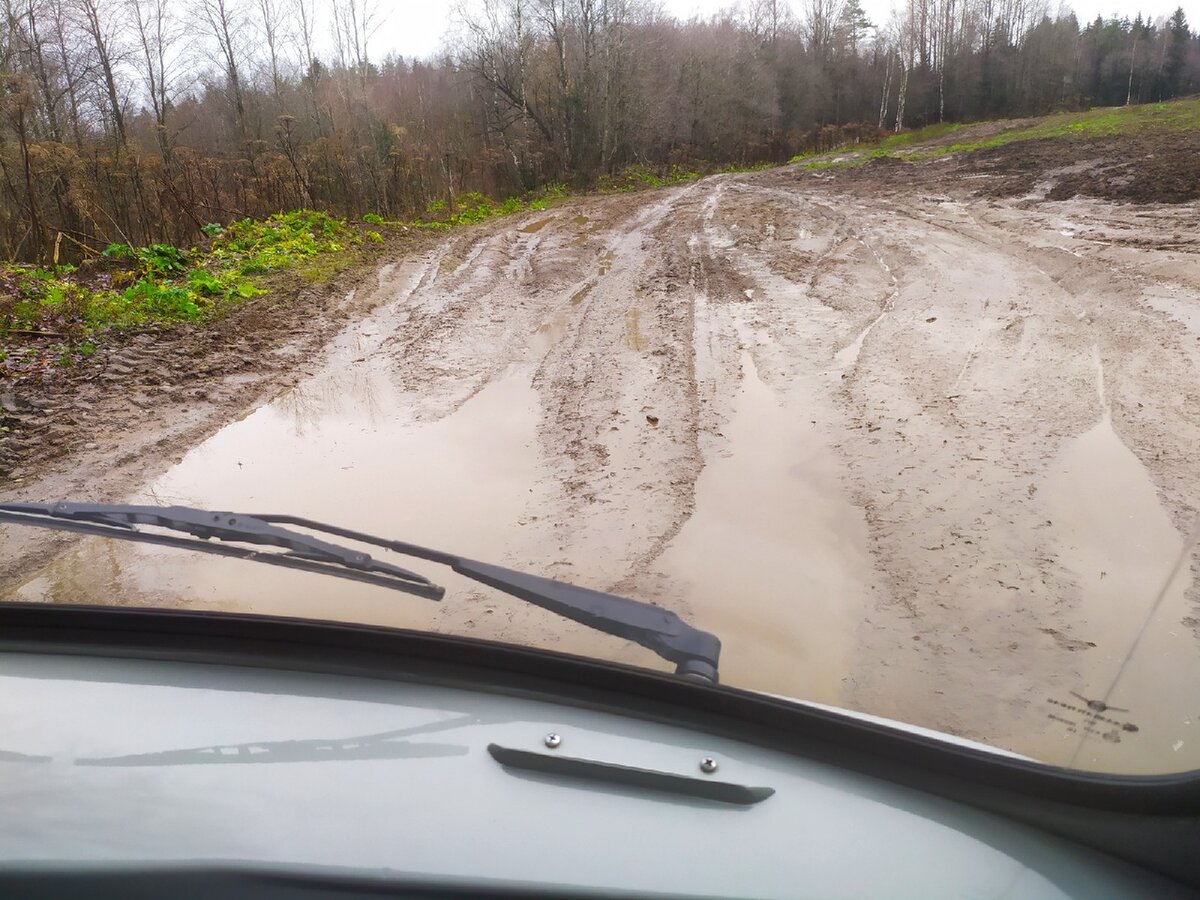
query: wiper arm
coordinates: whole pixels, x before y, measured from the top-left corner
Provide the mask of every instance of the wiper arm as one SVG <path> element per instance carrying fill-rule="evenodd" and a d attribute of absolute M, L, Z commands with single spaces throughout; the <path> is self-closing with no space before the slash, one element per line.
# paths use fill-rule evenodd
<path fill-rule="evenodd" d="M 280 526 L 290 525 L 375 546 L 450 567 L 457 573 L 599 631 L 633 641 L 675 664 L 679 673 L 716 683 L 720 646 L 718 637 L 689 625 L 671 611 L 646 603 L 434 550 L 289 515 L 228 513 L 173 506 L 115 505 L 61 502 L 50 504 L 16 503 L 0 504 L 0 521 L 143 542 L 255 561 L 378 585 L 437 600 L 443 597 L 445 590 L 417 573 L 377 560 L 368 554 Z M 192 538 L 139 530 L 139 524 L 190 534 Z M 261 551 L 232 544 L 253 544 L 280 547 L 287 552 Z"/>

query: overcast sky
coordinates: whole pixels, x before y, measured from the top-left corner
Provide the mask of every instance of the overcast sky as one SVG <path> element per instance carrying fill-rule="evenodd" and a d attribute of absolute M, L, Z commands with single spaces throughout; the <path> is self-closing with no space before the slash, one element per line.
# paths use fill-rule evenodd
<path fill-rule="evenodd" d="M 383 0 L 378 7 L 384 18 L 370 46 L 371 55 L 377 59 L 394 51 L 406 57 L 423 57 L 434 53 L 441 47 L 454 0 Z M 1179 0 L 1075 0 L 1065 5 L 1075 10 L 1081 21 L 1091 21 L 1098 13 L 1107 17 L 1114 15 L 1128 15 L 1132 18 L 1139 10 L 1152 19 L 1167 15 L 1179 4 Z M 663 0 L 663 6 L 670 14 L 686 19 L 696 14 L 706 17 L 735 4 L 735 0 Z M 874 24 L 886 23 L 893 5 L 893 0 L 859 0 Z M 1051 9 L 1058 0 L 1050 0 Z"/>

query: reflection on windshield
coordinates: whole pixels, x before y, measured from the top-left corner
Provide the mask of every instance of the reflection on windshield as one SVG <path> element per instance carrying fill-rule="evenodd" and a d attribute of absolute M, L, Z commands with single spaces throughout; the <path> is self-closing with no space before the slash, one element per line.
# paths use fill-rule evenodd
<path fill-rule="evenodd" d="M 468 745 L 431 742 L 396 740 L 400 737 L 457 728 L 477 722 L 473 716 L 458 719 L 438 722 L 431 725 L 356 736 L 278 741 L 259 741 L 101 757 L 82 757 L 74 760 L 74 765 L 102 767 L 232 764 L 263 764 L 380 759 L 403 759 L 432 758 L 468 755 Z"/>

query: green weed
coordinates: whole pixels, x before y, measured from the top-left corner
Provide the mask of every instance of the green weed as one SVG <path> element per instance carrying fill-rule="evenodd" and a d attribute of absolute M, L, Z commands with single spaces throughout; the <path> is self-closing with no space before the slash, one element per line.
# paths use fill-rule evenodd
<path fill-rule="evenodd" d="M 830 158 L 826 157 L 814 159 L 802 164 L 805 169 L 816 170 L 854 168 L 868 163 L 873 159 L 883 157 L 892 157 L 891 153 L 879 147 L 873 147 L 868 149 L 854 151 Z M 894 157 L 902 160 L 908 157 Z"/>
<path fill-rule="evenodd" d="M 103 283 L 67 265 L 53 270 L 17 264 L 4 264 L 0 274 L 9 290 L 0 292 L 0 338 L 10 331 L 45 331 L 65 335 L 71 352 L 64 359 L 91 353 L 105 329 L 202 320 L 235 303 L 265 293 L 253 276 L 296 266 L 318 256 L 335 255 L 362 242 L 365 238 L 343 221 L 312 210 L 297 210 L 260 221 L 245 219 L 226 226 L 212 225 L 202 229 L 212 240 L 207 248 L 186 250 L 158 242 L 143 248 L 111 243 L 100 255 L 110 263 L 109 276 Z M 367 232 L 365 240 L 383 241 L 378 232 Z"/>
<path fill-rule="evenodd" d="M 633 165 L 614 175 L 601 175 L 596 182 L 596 190 L 601 193 L 626 193 L 649 188 L 658 188 L 681 185 L 709 175 L 758 171 L 773 168 L 775 164 L 768 162 L 747 164 L 733 163 L 714 165 L 698 161 L 693 168 L 676 165 L 664 170 L 657 170 L 643 164 Z"/>
<path fill-rule="evenodd" d="M 511 197 L 500 202 L 478 192 L 467 192 L 455 198 L 454 211 L 450 212 L 446 202 L 441 200 L 431 202 L 426 206 L 426 219 L 409 223 L 410 226 L 426 229 L 440 229 L 478 223 L 499 216 L 532 210 L 543 210 L 567 194 L 566 185 L 554 183 L 536 192 L 520 197 Z"/>

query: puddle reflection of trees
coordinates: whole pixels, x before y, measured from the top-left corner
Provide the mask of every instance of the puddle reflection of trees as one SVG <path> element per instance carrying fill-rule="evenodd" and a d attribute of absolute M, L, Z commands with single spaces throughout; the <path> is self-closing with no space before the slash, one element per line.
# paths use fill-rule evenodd
<path fill-rule="evenodd" d="M 84 540 L 73 550 L 54 560 L 18 589 L 17 596 L 28 600 L 61 604 L 99 603 L 106 605 L 142 605 L 139 595 L 130 588 L 125 577 L 126 562 L 131 548 L 117 541 L 92 537 Z"/>
<path fill-rule="evenodd" d="M 292 423 L 293 432 L 298 436 L 305 434 L 309 428 L 319 427 L 325 420 L 336 417 L 360 419 L 372 425 L 383 420 L 387 406 L 378 383 L 379 377 L 376 372 L 365 367 L 356 367 L 351 363 L 339 370 L 326 372 L 300 383 L 274 402 L 275 409 Z"/>

